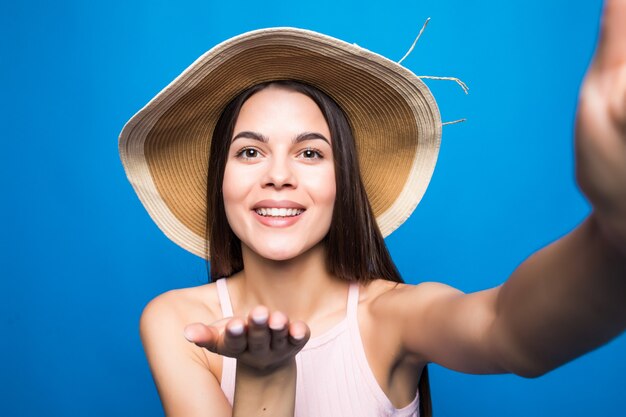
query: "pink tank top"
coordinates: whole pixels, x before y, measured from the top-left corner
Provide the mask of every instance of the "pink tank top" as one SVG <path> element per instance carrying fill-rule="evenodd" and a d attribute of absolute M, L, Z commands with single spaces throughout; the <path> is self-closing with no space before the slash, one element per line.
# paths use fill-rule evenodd
<path fill-rule="evenodd" d="M 411 403 L 401 409 L 396 409 L 378 384 L 368 364 L 362 344 L 357 318 L 357 310 L 359 294 L 359 284 L 351 283 L 349 290 L 346 317 L 332 328 L 323 334 L 310 339 L 302 350 L 296 355 L 297 377 L 295 408 L 295 417 L 328 417 L 341 416 L 378 417 L 382 416 L 407 417 L 419 417 L 419 396 L 417 395 Z M 223 357 L 221 387 L 232 406 L 235 386 L 236 358 Z M 223 316 L 228 317 L 234 316 L 225 279 L 220 279 L 216 283 Z"/>

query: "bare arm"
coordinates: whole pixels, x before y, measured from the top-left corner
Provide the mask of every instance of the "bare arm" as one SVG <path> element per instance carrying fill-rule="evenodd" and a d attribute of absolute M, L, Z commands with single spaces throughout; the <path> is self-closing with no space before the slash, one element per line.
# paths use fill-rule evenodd
<path fill-rule="evenodd" d="M 606 342 L 620 333 L 626 326 L 626 0 L 608 0 L 605 5 L 599 44 L 594 58 L 581 89 L 576 124 L 576 171 L 579 184 L 593 206 L 593 212 L 582 225 L 568 235 L 534 255 L 520 266 L 499 292 L 496 307 L 497 319 L 491 331 L 500 351 L 507 351 L 513 354 L 514 369 L 521 369 L 532 375 L 540 374 Z"/>
<path fill-rule="evenodd" d="M 508 370 L 527 376 L 540 375 L 608 341 L 619 334 L 626 326 L 626 257 L 621 253 L 605 238 L 592 216 L 570 234 L 532 256 L 520 266 L 498 292 L 495 307 L 496 319 L 489 331 L 487 341 L 494 344 L 496 353 Z"/>
<path fill-rule="evenodd" d="M 518 267 L 503 286 L 467 295 L 443 284 L 427 283 L 416 286 L 403 286 L 382 296 L 388 317 L 403 317 L 401 325 L 401 339 L 405 349 L 421 355 L 426 362 L 435 362 L 452 369 L 472 373 L 496 373 L 511 372 L 531 377 L 540 375 L 607 342 L 626 328 L 626 257 L 600 231 L 591 216 L 580 226 L 568 235 L 533 255 Z"/>
<path fill-rule="evenodd" d="M 257 369 L 240 364 L 237 367 L 235 393 L 233 409 L 233 416 L 241 417 L 248 416 L 264 416 L 293 417 L 295 408 L 296 380 L 296 367 L 294 358 L 286 365 L 266 373 L 261 372 Z"/>
<path fill-rule="evenodd" d="M 214 416 L 219 417 L 269 415 L 280 417 L 294 416 L 296 372 L 294 356 L 305 343 L 309 335 L 308 328 L 303 323 L 290 325 L 286 317 L 277 312 L 272 314 L 272 326 L 276 331 L 269 329 L 267 319 L 260 326 L 241 318 L 217 321 L 211 326 L 196 324 L 186 327 L 188 318 L 176 307 L 186 300 L 178 300 L 169 292 L 152 301 L 145 309 L 141 321 L 141 336 L 154 379 L 167 416 Z M 222 391 L 218 380 L 210 369 L 203 348 L 215 353 L 238 358 L 234 404 L 232 408 Z M 185 337 L 196 342 L 197 346 L 187 341 Z M 303 338 L 293 338 L 294 334 Z"/>
<path fill-rule="evenodd" d="M 519 266 L 503 286 L 478 293 L 466 295 L 443 285 L 427 284 L 412 288 L 402 288 L 389 298 L 397 298 L 395 305 L 408 306 L 397 313 L 403 318 L 403 344 L 406 349 L 421 354 L 426 361 L 433 361 L 465 372 L 513 372 L 527 376 L 540 375 L 608 341 L 626 328 L 626 0 L 608 0 L 606 4 L 598 49 L 581 90 L 576 125 L 576 161 L 578 182 L 593 207 L 593 212 L 580 226 L 566 236 L 536 253 Z"/>
<path fill-rule="evenodd" d="M 232 413 L 231 406 L 221 390 L 219 381 L 209 369 L 207 358 L 198 347 L 193 346 L 183 337 L 184 315 L 177 306 L 180 302 L 172 292 L 157 297 L 146 306 L 141 317 L 140 332 L 143 345 L 165 414 L 169 417 L 182 416 L 201 416 L 230 417 Z"/>

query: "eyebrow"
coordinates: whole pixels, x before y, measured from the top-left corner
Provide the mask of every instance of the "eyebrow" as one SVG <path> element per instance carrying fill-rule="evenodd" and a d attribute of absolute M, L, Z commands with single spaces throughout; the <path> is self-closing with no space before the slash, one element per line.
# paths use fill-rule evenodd
<path fill-rule="evenodd" d="M 329 140 L 321 134 L 316 132 L 303 132 L 295 137 L 292 141 L 293 145 L 304 141 L 319 139 L 324 141 L 330 145 Z M 245 138 L 259 141 L 264 143 L 268 143 L 269 138 L 260 133 L 251 131 L 242 131 L 233 137 L 231 143 L 240 138 Z"/>

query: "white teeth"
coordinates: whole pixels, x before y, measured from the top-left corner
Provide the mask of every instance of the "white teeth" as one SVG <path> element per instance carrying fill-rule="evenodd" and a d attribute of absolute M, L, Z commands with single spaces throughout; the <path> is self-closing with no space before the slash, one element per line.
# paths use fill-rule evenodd
<path fill-rule="evenodd" d="M 301 214 L 304 210 L 300 209 L 282 208 L 255 208 L 256 213 L 262 216 L 279 217 L 292 217 Z"/>

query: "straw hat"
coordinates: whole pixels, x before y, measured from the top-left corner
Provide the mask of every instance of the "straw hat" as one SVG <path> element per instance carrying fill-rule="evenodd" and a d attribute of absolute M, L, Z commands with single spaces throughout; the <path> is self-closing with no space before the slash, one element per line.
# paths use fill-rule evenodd
<path fill-rule="evenodd" d="M 362 177 L 382 235 L 388 236 L 408 218 L 424 194 L 434 169 L 440 144 L 441 124 L 439 111 L 431 92 L 418 77 L 402 66 L 384 57 L 353 44 L 311 31 L 292 28 L 270 28 L 245 33 L 217 45 L 198 59 L 127 122 L 119 136 L 119 150 L 126 173 L 142 203 L 161 230 L 172 240 L 185 249 L 201 257 L 205 257 L 206 180 L 209 148 L 214 127 L 225 106 L 242 91 L 261 82 L 287 79 L 300 81 L 316 87 L 334 99 L 347 114 L 357 145 Z"/>

